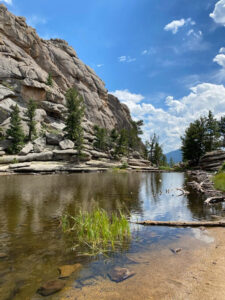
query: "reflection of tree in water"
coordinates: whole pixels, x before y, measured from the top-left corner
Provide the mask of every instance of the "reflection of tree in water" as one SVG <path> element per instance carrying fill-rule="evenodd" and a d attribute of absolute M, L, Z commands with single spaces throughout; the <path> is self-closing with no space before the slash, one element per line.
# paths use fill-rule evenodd
<path fill-rule="evenodd" d="M 159 199 L 160 194 L 162 186 L 162 173 L 158 172 L 156 173 L 152 173 L 150 177 L 150 183 L 152 196 L 155 202 L 157 202 Z"/>

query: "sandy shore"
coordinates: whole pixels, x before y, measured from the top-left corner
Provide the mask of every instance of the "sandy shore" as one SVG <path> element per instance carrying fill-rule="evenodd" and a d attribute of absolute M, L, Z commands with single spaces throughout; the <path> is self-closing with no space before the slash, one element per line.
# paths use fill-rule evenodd
<path fill-rule="evenodd" d="M 161 246 L 142 253 L 130 255 L 130 258 L 138 262 L 138 264 L 129 265 L 128 268 L 137 274 L 131 278 L 121 283 L 115 283 L 106 278 L 99 277 L 90 285 L 85 286 L 80 289 L 68 287 L 64 290 L 59 299 L 63 300 L 67 299 L 74 300 L 90 300 L 98 299 L 109 300 L 136 300 L 149 299 L 159 300 L 164 299 L 179 300 L 183 299 L 192 300 L 208 299 L 221 300 L 225 299 L 225 284 L 224 280 L 225 268 L 225 228 L 213 228 L 203 232 L 199 229 L 195 229 L 195 237 L 181 237 L 177 242 L 165 247 Z M 178 254 L 173 254 L 169 248 L 181 247 L 182 251 Z"/>

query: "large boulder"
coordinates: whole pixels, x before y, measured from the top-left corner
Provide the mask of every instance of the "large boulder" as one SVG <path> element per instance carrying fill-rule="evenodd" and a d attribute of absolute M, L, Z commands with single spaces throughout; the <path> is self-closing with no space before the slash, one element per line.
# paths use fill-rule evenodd
<path fill-rule="evenodd" d="M 67 139 L 63 140 L 59 143 L 60 148 L 63 150 L 72 149 L 74 148 L 74 144 L 71 140 Z"/>
<path fill-rule="evenodd" d="M 41 153 L 39 152 L 43 152 L 46 147 L 46 138 L 44 137 L 40 137 L 36 139 L 33 142 L 34 146 L 33 147 L 34 152 Z"/>
<path fill-rule="evenodd" d="M 63 138 L 63 134 L 57 134 L 51 133 L 47 133 L 46 136 L 46 143 L 49 145 L 59 145 L 59 144 L 62 140 Z"/>
<path fill-rule="evenodd" d="M 225 151 L 219 150 L 217 151 L 209 152 L 204 155 L 201 159 L 199 165 L 200 166 L 202 170 L 209 171 L 218 171 L 222 165 L 225 161 Z"/>
<path fill-rule="evenodd" d="M 32 152 L 34 147 L 32 143 L 30 142 L 26 144 L 22 149 L 19 154 L 20 155 L 26 155 L 31 152 Z"/>

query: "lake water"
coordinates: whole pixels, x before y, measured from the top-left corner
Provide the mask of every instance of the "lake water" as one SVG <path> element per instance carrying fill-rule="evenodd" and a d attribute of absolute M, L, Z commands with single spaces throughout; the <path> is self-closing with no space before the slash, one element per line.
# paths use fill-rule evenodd
<path fill-rule="evenodd" d="M 133 238 L 124 251 L 119 253 L 112 253 L 108 257 L 100 256 L 93 258 L 84 256 L 72 251 L 70 241 L 62 232 L 58 221 L 64 213 L 75 214 L 79 209 L 86 210 L 91 210 L 96 203 L 110 213 L 119 209 L 125 209 L 131 221 L 142 220 L 191 220 L 212 219 L 212 215 L 223 214 L 220 204 L 214 207 L 203 206 L 203 201 L 196 195 L 180 196 L 181 192 L 176 189 L 185 187 L 186 178 L 184 173 L 114 173 L 109 172 L 105 173 L 76 174 L 0 176 L 0 252 L 7 253 L 7 258 L 0 259 L 0 300 L 38 300 L 44 298 L 35 292 L 43 282 L 58 278 L 58 267 L 67 264 L 81 263 L 83 267 L 81 271 L 73 276 L 66 282 L 68 291 L 77 293 L 77 297 L 69 299 L 124 299 L 126 292 L 122 284 L 112 284 L 106 273 L 115 266 L 134 267 L 137 273 L 152 260 L 152 271 L 163 260 L 168 261 L 174 257 L 169 247 L 182 245 L 188 251 L 194 247 L 205 246 L 212 241 L 209 235 L 201 233 L 199 229 L 194 230 L 189 228 L 147 227 L 131 225 Z M 46 299 L 63 299 L 63 291 Z M 134 276 L 124 282 L 132 281 L 134 285 L 139 278 Z M 121 295 L 112 294 L 114 287 L 116 293 L 121 288 Z M 168 266 L 163 270 L 169 274 L 170 270 Z M 143 295 L 137 295 L 135 299 L 142 299 Z M 99 295 L 101 285 L 105 287 L 101 289 L 102 296 Z M 155 280 L 157 280 L 157 275 L 155 270 Z M 140 259 L 140 266 L 136 263 Z"/>

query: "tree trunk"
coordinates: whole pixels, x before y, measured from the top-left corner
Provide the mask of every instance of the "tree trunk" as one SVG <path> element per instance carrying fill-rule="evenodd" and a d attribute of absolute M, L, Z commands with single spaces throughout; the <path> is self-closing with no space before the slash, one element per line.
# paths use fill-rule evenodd
<path fill-rule="evenodd" d="M 160 226 L 179 227 L 199 227 L 203 226 L 208 227 L 225 227 L 225 221 L 185 221 L 158 221 L 146 220 L 148 221 L 133 222 L 136 224 L 150 226 Z"/>

